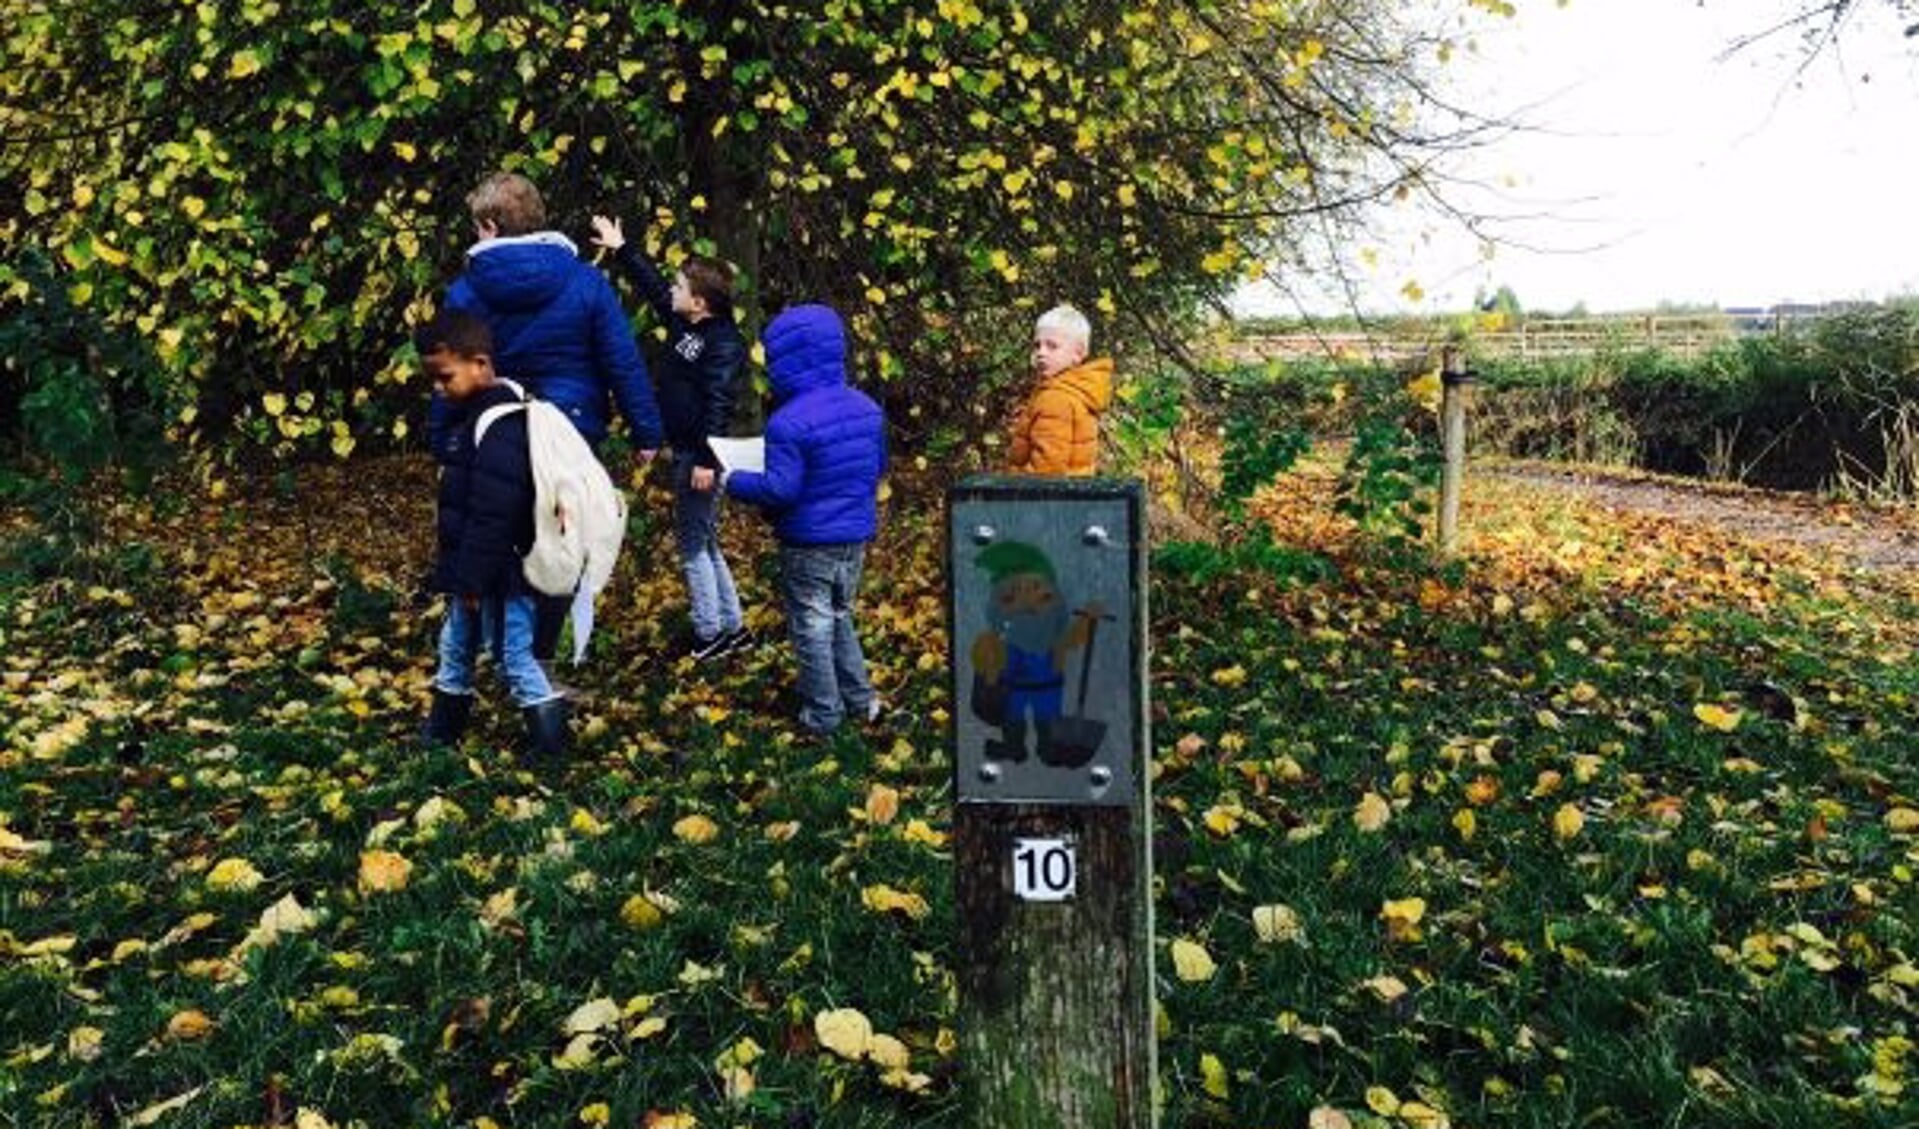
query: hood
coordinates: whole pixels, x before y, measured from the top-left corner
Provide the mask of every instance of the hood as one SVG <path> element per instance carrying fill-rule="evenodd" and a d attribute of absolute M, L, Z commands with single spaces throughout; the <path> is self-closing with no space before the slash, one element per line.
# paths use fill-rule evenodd
<path fill-rule="evenodd" d="M 488 308 L 499 314 L 540 309 L 549 303 L 566 287 L 579 261 L 577 247 L 565 236 L 556 232 L 542 232 L 529 235 L 483 240 L 469 249 L 465 279 Z"/>
<path fill-rule="evenodd" d="M 1110 357 L 1099 357 L 1084 362 L 1061 372 L 1046 382 L 1048 387 L 1066 390 L 1078 397 L 1090 411 L 1096 414 L 1102 412 L 1112 401 L 1114 364 Z"/>
<path fill-rule="evenodd" d="M 784 401 L 801 392 L 845 383 L 847 350 L 844 326 L 836 312 L 825 305 L 804 305 L 786 309 L 768 324 L 762 336 L 770 380 L 776 399 Z"/>

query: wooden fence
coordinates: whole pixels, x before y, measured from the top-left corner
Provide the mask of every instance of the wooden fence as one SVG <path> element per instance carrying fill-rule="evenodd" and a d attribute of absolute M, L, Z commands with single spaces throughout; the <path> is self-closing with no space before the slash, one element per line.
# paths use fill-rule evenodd
<path fill-rule="evenodd" d="M 1727 312 L 1704 314 L 1639 314 L 1523 319 L 1507 327 L 1475 330 L 1468 347 L 1475 355 L 1527 359 L 1590 355 L 1604 348 L 1654 348 L 1684 357 L 1695 357 L 1719 345 L 1747 336 L 1783 333 L 1835 311 Z M 1320 332 L 1242 333 L 1222 343 L 1221 358 L 1234 363 L 1321 358 L 1397 361 L 1436 353 L 1447 341 L 1451 326 L 1442 322 L 1422 325 L 1384 327 L 1374 332 L 1345 330 Z"/>

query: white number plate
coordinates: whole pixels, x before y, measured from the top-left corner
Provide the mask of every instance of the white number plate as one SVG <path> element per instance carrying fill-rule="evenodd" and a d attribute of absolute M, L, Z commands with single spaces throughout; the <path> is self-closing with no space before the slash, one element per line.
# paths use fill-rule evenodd
<path fill-rule="evenodd" d="M 1075 894 L 1077 875 L 1076 856 L 1072 843 L 1062 839 L 1019 838 L 1015 840 L 1012 860 L 1014 892 L 1020 900 L 1054 902 L 1068 900 Z"/>

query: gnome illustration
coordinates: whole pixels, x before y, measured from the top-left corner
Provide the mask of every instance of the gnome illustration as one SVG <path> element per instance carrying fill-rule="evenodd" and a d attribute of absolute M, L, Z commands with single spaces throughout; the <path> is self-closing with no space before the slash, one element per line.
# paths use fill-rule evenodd
<path fill-rule="evenodd" d="M 1018 762 L 1027 758 L 1026 735 L 1029 722 L 1036 732 L 1041 759 L 1051 763 L 1047 743 L 1063 709 L 1066 658 L 1075 650 L 1088 644 L 1091 628 L 1087 615 L 1074 616 L 1058 587 L 1055 569 L 1044 552 L 1029 543 L 1005 540 L 983 549 L 973 562 L 988 572 L 992 589 L 987 608 L 988 628 L 975 638 L 970 652 L 975 674 L 971 709 L 982 721 L 1000 728 L 1001 738 L 987 741 L 983 753 L 988 760 Z"/>

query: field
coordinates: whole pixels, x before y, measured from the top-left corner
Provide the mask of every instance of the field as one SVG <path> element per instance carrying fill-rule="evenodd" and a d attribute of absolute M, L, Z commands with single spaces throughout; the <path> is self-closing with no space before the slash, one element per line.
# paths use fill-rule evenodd
<path fill-rule="evenodd" d="M 286 482 L 134 492 L 87 512 L 17 504 L 0 527 L 0 1117 L 21 1125 L 915 1126 L 956 1124 L 945 636 L 936 493 L 897 481 L 864 594 L 862 622 L 888 712 L 880 726 L 821 745 L 798 740 L 779 702 L 789 672 L 752 518 L 728 518 L 761 646 L 715 675 L 664 658 L 681 613 L 671 548 L 657 517 L 637 529 L 580 686 L 582 746 L 567 764 L 534 763 L 516 752 L 518 721 L 496 703 L 461 751 L 416 748 L 437 608 L 415 592 L 431 501 L 424 469 L 403 461 L 365 460 Z M 1285 540 L 1326 556 L 1328 577 L 1303 584 L 1249 574 L 1204 584 L 1160 570 L 1152 594 L 1160 1059 L 1168 1126 L 1910 1126 L 1919 1123 L 1919 601 L 1910 577 L 1849 572 L 1842 561 L 1485 483 L 1470 496 L 1464 559 L 1451 565 L 1386 561 L 1330 512 L 1322 475 L 1289 474 L 1254 505 Z M 877 1036 L 845 1040 L 854 1010 Z"/>

